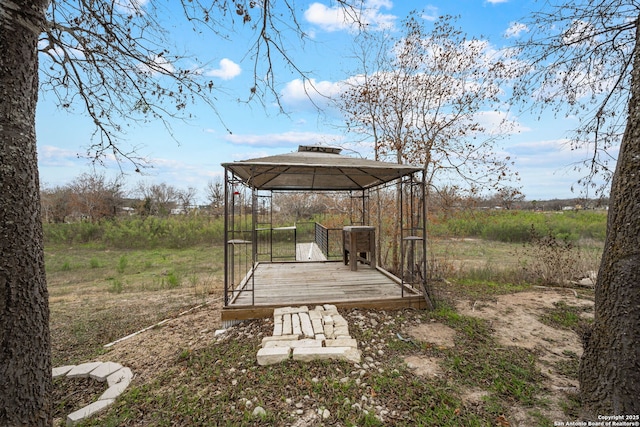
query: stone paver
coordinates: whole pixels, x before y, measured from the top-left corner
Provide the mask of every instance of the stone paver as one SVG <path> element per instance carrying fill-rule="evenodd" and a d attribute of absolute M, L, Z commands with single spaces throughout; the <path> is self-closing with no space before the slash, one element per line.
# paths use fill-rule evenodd
<path fill-rule="evenodd" d="M 89 362 L 74 366 L 67 374 L 67 377 L 73 378 L 80 377 L 88 377 L 91 372 L 103 363 L 98 361 L 96 362 Z"/>
<path fill-rule="evenodd" d="M 66 424 L 68 427 L 74 426 L 85 419 L 103 410 L 114 402 L 117 397 L 126 389 L 133 377 L 133 373 L 129 368 L 113 362 L 97 362 L 84 363 L 79 365 L 70 365 L 53 368 L 52 373 L 53 378 L 60 377 L 65 375 L 70 378 L 90 377 L 98 381 L 107 382 L 108 386 L 107 390 L 94 402 L 72 413 L 67 416 Z"/>
<path fill-rule="evenodd" d="M 357 348 L 357 341 L 349 335 L 348 322 L 339 314 L 335 305 L 316 306 L 312 311 L 305 306 L 301 307 L 282 307 L 274 310 L 274 336 L 262 338 L 262 348 L 258 351 L 257 358 L 259 365 L 269 365 L 282 362 L 291 358 L 297 361 L 308 361 L 320 359 L 333 359 L 346 360 L 356 363 L 360 362 L 361 352 Z"/>
<path fill-rule="evenodd" d="M 129 381 L 133 378 L 133 374 L 129 367 L 123 367 L 123 368 L 115 372 L 107 377 L 107 382 L 110 387 L 115 384 L 124 381 Z"/>
<path fill-rule="evenodd" d="M 55 378 L 59 377 L 64 376 L 72 369 L 76 366 L 74 365 L 67 365 L 65 366 L 64 366 L 53 368 L 52 373 L 52 377 Z"/>
<path fill-rule="evenodd" d="M 115 399 L 107 399 L 103 400 L 99 400 L 76 411 L 68 415 L 66 425 L 69 427 L 74 426 L 85 419 L 105 409 L 109 406 L 114 403 Z"/>
<path fill-rule="evenodd" d="M 345 360 L 357 363 L 360 361 L 360 350 L 355 349 L 352 347 L 324 347 L 318 348 L 300 347 L 293 350 L 293 360 L 302 361 L 309 361 L 326 359 Z"/>
<path fill-rule="evenodd" d="M 90 372 L 89 376 L 94 379 L 101 381 L 106 381 L 107 377 L 115 372 L 120 370 L 123 366 L 121 364 L 113 362 L 105 362 Z"/>
<path fill-rule="evenodd" d="M 116 383 L 108 388 L 98 399 L 99 400 L 116 399 L 128 386 L 131 381 L 127 379 L 120 382 Z"/>
<path fill-rule="evenodd" d="M 314 338 L 315 335 L 314 331 L 309 314 L 307 313 L 300 313 L 299 315 L 302 332 L 305 336 L 310 338 Z"/>
<path fill-rule="evenodd" d="M 291 351 L 289 347 L 268 347 L 259 349 L 257 356 L 257 360 L 259 365 L 264 366 L 279 363 L 289 359 L 290 353 Z"/>

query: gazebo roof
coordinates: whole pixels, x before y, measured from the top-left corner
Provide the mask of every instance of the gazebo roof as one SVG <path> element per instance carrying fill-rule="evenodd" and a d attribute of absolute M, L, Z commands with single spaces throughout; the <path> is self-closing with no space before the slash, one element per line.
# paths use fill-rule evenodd
<path fill-rule="evenodd" d="M 273 190 L 358 190 L 371 188 L 413 173 L 422 170 L 421 167 L 384 162 L 345 156 L 340 154 L 341 149 L 330 147 L 308 146 L 300 146 L 297 152 L 221 164 L 224 168 L 230 170 L 248 185 L 256 189 Z"/>

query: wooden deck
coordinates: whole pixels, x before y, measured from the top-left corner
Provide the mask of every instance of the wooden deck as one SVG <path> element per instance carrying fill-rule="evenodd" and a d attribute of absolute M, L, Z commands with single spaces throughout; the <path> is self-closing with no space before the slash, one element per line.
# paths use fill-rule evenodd
<path fill-rule="evenodd" d="M 313 243 L 300 243 L 296 244 L 296 261 L 306 262 L 311 261 L 324 261 L 328 260 L 317 244 L 312 242 Z"/>
<path fill-rule="evenodd" d="M 332 304 L 344 308 L 363 308 L 394 309 L 406 307 L 426 308 L 424 297 L 419 293 L 405 287 L 403 298 L 398 279 L 381 269 L 374 269 L 367 265 L 359 265 L 357 271 L 353 271 L 341 261 L 326 261 L 322 262 L 302 262 L 258 263 L 253 277 L 246 280 L 245 289 L 236 293 L 231 303 L 222 310 L 222 322 L 258 318 L 271 317 L 275 307 L 305 305 Z M 256 289 L 251 292 L 252 285 Z"/>

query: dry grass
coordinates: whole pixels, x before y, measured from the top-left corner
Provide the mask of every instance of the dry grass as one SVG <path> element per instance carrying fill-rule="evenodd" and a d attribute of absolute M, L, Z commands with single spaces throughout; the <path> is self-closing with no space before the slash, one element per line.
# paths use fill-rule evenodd
<path fill-rule="evenodd" d="M 93 358 L 101 353 L 103 345 L 164 319 L 173 317 L 183 311 L 220 295 L 222 291 L 222 266 L 220 260 L 219 249 L 207 247 L 177 250 L 121 251 L 85 248 L 48 248 L 46 252 L 47 279 L 50 298 L 52 345 L 52 356 L 54 365 L 71 364 Z"/>

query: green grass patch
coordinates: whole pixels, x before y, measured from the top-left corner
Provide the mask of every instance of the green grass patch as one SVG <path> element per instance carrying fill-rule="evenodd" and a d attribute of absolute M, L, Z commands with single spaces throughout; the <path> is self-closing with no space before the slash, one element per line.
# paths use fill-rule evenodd
<path fill-rule="evenodd" d="M 181 249 L 170 249 L 128 250 L 99 248 L 94 245 L 75 245 L 71 247 L 49 244 L 45 249 L 45 260 L 51 313 L 52 355 L 54 363 L 60 366 L 90 360 L 103 352 L 103 345 L 160 321 L 169 318 L 214 296 L 222 294 L 222 247 L 203 246 Z M 74 268 L 61 268 L 66 264 Z"/>
<path fill-rule="evenodd" d="M 481 238 L 485 240 L 518 243 L 529 241 L 532 226 L 542 235 L 548 234 L 560 239 L 565 238 L 574 241 L 582 239 L 591 239 L 603 241 L 606 230 L 606 211 L 539 212 L 523 211 L 462 211 L 451 214 L 431 215 L 429 225 L 429 235 L 436 237 L 470 237 Z"/>
<path fill-rule="evenodd" d="M 590 324 L 592 323 L 592 320 L 584 317 L 583 314 L 593 312 L 593 306 L 574 306 L 566 304 L 564 301 L 558 301 L 552 304 L 554 307 L 546 310 L 544 314 L 540 317 L 540 321 L 548 326 L 570 330 L 580 333 Z"/>

